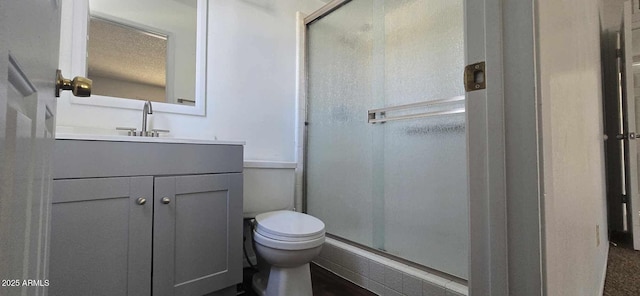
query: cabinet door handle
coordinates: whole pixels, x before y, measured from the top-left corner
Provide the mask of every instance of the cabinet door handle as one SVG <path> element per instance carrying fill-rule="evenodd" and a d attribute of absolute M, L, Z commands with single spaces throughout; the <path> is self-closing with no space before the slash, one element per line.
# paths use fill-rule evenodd
<path fill-rule="evenodd" d="M 144 205 L 146 203 L 146 199 L 142 197 L 141 197 L 137 199 L 137 204 L 140 205 Z"/>
<path fill-rule="evenodd" d="M 165 204 L 169 204 L 171 202 L 170 198 L 166 197 L 163 197 L 161 200 L 162 203 Z"/>

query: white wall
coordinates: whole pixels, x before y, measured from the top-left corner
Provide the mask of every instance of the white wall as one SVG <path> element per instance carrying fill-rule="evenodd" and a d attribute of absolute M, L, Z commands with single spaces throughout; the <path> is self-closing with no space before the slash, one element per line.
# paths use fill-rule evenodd
<path fill-rule="evenodd" d="M 320 0 L 216 0 L 209 2 L 208 45 L 206 95 L 206 116 L 195 116 L 154 112 L 150 119 L 150 126 L 154 128 L 170 129 L 172 137 L 182 137 L 246 141 L 245 159 L 284 161 L 294 161 L 295 117 L 295 97 L 296 11 L 310 13 L 325 4 Z M 119 126 L 129 126 L 136 127 L 140 125 L 141 111 L 71 104 L 68 99 L 59 98 L 57 125 L 104 128 L 109 129 Z M 62 61 L 61 68 L 66 76 L 79 75 L 69 72 L 70 67 Z M 63 36 L 62 42 L 71 42 Z M 68 50 L 61 44 L 61 51 Z M 63 4 L 72 0 L 63 0 Z M 72 29 L 63 27 L 63 31 Z"/>
<path fill-rule="evenodd" d="M 218 138 L 246 139 L 245 159 L 295 161 L 295 93 L 296 21 L 295 14 L 297 10 L 309 13 L 322 6 L 324 2 L 313 0 L 296 1 L 292 0 L 219 0 L 210 2 L 209 54 L 207 84 L 208 100 L 208 116 L 212 116 L 212 129 Z"/>
<path fill-rule="evenodd" d="M 538 91 L 540 111 L 544 180 L 543 191 L 543 221 L 545 254 L 544 259 L 546 284 L 548 295 L 597 295 L 603 283 L 608 247 L 606 213 L 606 205 L 601 74 L 599 0 L 540 0 L 538 8 Z"/>

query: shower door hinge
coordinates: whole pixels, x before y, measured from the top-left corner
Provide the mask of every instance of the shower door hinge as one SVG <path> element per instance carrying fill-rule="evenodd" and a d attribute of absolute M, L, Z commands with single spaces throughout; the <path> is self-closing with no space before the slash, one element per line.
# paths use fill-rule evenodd
<path fill-rule="evenodd" d="M 465 88 L 466 92 L 474 91 L 484 89 L 486 88 L 485 61 L 469 65 L 466 66 L 464 72 L 464 80 Z"/>
<path fill-rule="evenodd" d="M 622 195 L 621 198 L 622 203 L 628 203 L 629 201 L 629 197 L 626 195 Z"/>

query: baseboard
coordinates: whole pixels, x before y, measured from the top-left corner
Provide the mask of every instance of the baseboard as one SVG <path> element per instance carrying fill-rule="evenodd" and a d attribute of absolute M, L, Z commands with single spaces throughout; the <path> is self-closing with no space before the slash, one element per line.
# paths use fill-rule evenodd
<path fill-rule="evenodd" d="M 606 275 L 608 267 L 608 257 L 610 249 L 610 243 L 607 241 L 605 261 L 605 265 L 603 270 L 602 273 L 600 284 L 601 285 L 599 291 L 601 292 L 597 295 L 603 295 L 604 293 L 605 283 L 606 279 Z"/>

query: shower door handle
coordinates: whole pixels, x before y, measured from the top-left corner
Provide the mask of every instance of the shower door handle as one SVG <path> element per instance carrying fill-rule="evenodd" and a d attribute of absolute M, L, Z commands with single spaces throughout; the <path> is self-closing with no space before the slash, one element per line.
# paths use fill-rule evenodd
<path fill-rule="evenodd" d="M 405 110 L 429 107 L 465 101 L 465 96 L 457 96 L 451 98 L 425 101 L 421 102 L 387 107 L 368 110 L 368 118 L 367 122 L 372 124 L 379 123 L 384 123 L 388 121 L 422 118 L 443 115 L 457 114 L 466 112 L 464 107 L 459 107 L 443 110 L 433 111 L 392 116 L 388 116 L 388 113 L 394 111 Z"/>

